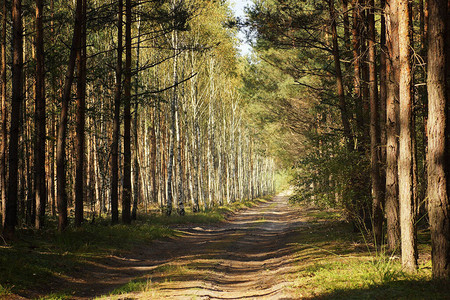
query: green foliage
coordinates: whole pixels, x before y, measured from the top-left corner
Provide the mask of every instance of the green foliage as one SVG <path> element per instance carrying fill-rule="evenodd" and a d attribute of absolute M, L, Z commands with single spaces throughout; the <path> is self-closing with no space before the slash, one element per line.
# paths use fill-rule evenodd
<path fill-rule="evenodd" d="M 294 180 L 296 188 L 296 194 L 290 199 L 293 201 L 311 201 L 324 207 L 338 207 L 344 209 L 349 219 L 354 220 L 361 216 L 358 213 L 370 204 L 370 185 L 366 183 L 369 181 L 368 174 L 369 163 L 366 157 L 355 151 L 348 151 L 346 147 L 340 143 L 337 143 L 331 138 L 327 140 L 319 137 L 319 149 L 315 148 L 298 163 Z"/>
<path fill-rule="evenodd" d="M 370 192 L 368 182 L 369 161 L 364 149 L 355 149 L 359 146 L 359 140 L 354 149 L 349 150 L 339 125 L 341 122 L 332 69 L 330 51 L 323 43 L 326 37 L 319 33 L 312 37 L 309 30 L 317 29 L 318 33 L 329 18 L 322 3 L 307 1 L 258 1 L 250 12 L 250 24 L 257 33 L 257 62 L 249 66 L 244 81 L 245 87 L 243 92 L 251 101 L 249 105 L 249 114 L 256 115 L 254 123 L 258 125 L 264 139 L 269 144 L 273 154 L 278 157 L 279 164 L 286 168 L 292 168 L 294 174 L 292 182 L 296 187 L 296 194 L 292 197 L 293 201 L 312 201 L 325 207 L 341 207 L 345 209 L 348 219 L 367 221 L 370 217 L 368 206 Z M 350 113 L 354 114 L 354 103 L 348 99 Z M 352 124 L 356 133 L 358 128 Z"/>
<path fill-rule="evenodd" d="M 288 189 L 291 186 L 293 178 L 293 173 L 291 170 L 287 169 L 281 169 L 276 173 L 275 174 L 275 189 L 276 193 L 278 193 Z"/>
<path fill-rule="evenodd" d="M 310 118 L 309 113 L 311 106 L 305 99 L 308 95 L 304 90 L 294 83 L 293 79 L 278 68 L 262 60 L 255 63 L 250 63 L 245 69 L 243 79 L 243 86 L 240 91 L 244 98 L 245 104 L 245 117 L 250 120 L 251 128 L 251 132 L 266 145 L 268 155 L 275 157 L 279 168 L 291 168 L 300 154 L 304 149 L 302 142 L 304 138 L 299 132 Z"/>
<path fill-rule="evenodd" d="M 283 149 L 273 151 L 285 168 L 292 168 L 294 175 L 293 183 L 296 188 L 296 194 L 292 197 L 292 201 L 313 201 L 323 207 L 344 207 L 348 219 L 359 222 L 367 222 L 371 219 L 369 206 L 370 198 L 369 161 L 367 153 L 367 139 L 361 138 L 365 133 L 363 126 L 359 126 L 356 121 L 358 114 L 358 100 L 352 97 L 352 83 L 345 82 L 346 103 L 352 134 L 357 138 L 348 142 L 343 135 L 341 115 L 336 89 L 336 82 L 329 35 L 327 31 L 330 20 L 327 3 L 307 0 L 297 1 L 257 1 L 249 12 L 250 26 L 256 33 L 256 60 L 247 70 L 248 74 L 245 78 L 246 96 L 254 101 L 249 107 L 262 107 L 257 112 L 260 117 L 255 124 L 271 122 L 272 126 L 261 127 L 268 137 L 269 144 L 276 149 Z M 344 73 L 352 69 L 342 62 Z M 343 36 L 343 27 L 338 25 L 338 35 Z M 341 48 L 345 49 L 343 40 L 339 40 Z M 342 51 L 342 57 L 347 57 L 349 53 Z"/>
<path fill-rule="evenodd" d="M 4 297 L 10 295 L 11 293 L 11 286 L 0 284 L 0 297 Z"/>

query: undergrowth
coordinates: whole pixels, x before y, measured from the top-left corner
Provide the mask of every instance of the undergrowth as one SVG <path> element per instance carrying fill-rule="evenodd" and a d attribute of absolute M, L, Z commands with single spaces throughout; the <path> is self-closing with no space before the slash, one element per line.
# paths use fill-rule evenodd
<path fill-rule="evenodd" d="M 296 271 L 290 280 L 293 293 L 300 298 L 335 299 L 450 299 L 450 285 L 433 281 L 431 277 L 431 269 L 429 239 L 429 233 L 426 229 L 419 232 L 419 240 L 420 263 L 418 271 L 412 274 L 406 272 L 402 269 L 400 257 L 383 249 L 374 247 L 363 234 L 353 232 L 351 225 L 339 218 L 335 210 L 328 211 L 306 208 L 310 226 L 306 228 L 300 228 L 292 243 L 297 247 L 296 254 L 297 258 Z"/>

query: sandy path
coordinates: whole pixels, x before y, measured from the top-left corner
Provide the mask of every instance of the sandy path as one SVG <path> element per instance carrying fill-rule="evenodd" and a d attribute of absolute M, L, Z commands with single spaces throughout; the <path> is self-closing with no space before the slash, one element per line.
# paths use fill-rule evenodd
<path fill-rule="evenodd" d="M 133 253 L 133 257 L 114 257 L 106 259 L 86 272 L 87 277 L 71 288 L 78 290 L 74 296 L 78 299 L 89 299 L 96 295 L 106 294 L 116 287 L 140 276 L 147 286 L 146 292 L 123 295 L 118 299 L 161 299 L 291 299 L 289 288 L 289 275 L 293 273 L 294 257 L 294 247 L 290 243 L 294 242 L 294 230 L 302 225 L 299 211 L 288 204 L 286 194 L 280 194 L 271 201 L 236 214 L 225 223 L 218 226 L 206 226 L 184 229 L 183 237 L 153 243 L 147 248 L 138 249 Z"/>

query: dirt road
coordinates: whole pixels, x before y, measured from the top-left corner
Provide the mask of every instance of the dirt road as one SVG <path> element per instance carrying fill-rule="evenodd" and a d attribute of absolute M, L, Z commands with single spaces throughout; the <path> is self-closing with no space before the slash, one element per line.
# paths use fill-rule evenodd
<path fill-rule="evenodd" d="M 285 194 L 280 194 L 268 202 L 241 212 L 230 218 L 226 223 L 214 226 L 196 227 L 182 230 L 183 234 L 180 238 L 154 242 L 146 248 L 139 249 L 130 257 L 117 257 L 111 258 L 91 270 L 86 281 L 80 282 L 75 295 L 78 299 L 85 299 L 110 292 L 113 288 L 126 283 L 137 276 L 136 285 L 143 287 L 144 291 L 140 293 L 128 293 L 114 299 L 229 299 L 291 299 L 289 291 L 289 276 L 293 274 L 294 258 L 293 234 L 302 224 L 299 211 L 289 205 Z"/>

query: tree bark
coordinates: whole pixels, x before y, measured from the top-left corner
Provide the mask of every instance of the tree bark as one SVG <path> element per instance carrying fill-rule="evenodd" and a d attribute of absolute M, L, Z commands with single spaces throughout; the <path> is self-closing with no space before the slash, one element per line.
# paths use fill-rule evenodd
<path fill-rule="evenodd" d="M 363 132 L 364 122 L 361 92 L 360 52 L 360 26 L 361 21 L 360 12 L 360 5 L 359 0 L 354 0 L 353 5 L 353 10 L 352 14 L 353 18 L 352 31 L 352 41 L 353 63 L 353 68 L 354 72 L 353 79 L 353 84 L 354 86 L 353 91 L 356 109 L 356 121 L 360 131 Z"/>
<path fill-rule="evenodd" d="M 177 153 L 178 175 L 178 193 L 177 212 L 180 216 L 184 216 L 185 214 L 184 201 L 183 178 L 182 154 L 182 148 L 181 150 L 182 142 L 180 136 L 181 127 L 180 124 L 181 121 L 179 115 L 179 107 L 178 100 L 176 104 L 175 115 L 176 131 L 177 149 Z"/>
<path fill-rule="evenodd" d="M 398 143 L 399 127 L 398 116 L 399 112 L 398 101 L 398 82 L 399 78 L 398 73 L 398 27 L 397 4 L 397 0 L 389 0 L 385 10 L 386 20 L 386 37 L 387 49 L 386 72 L 387 76 L 386 89 L 386 200 L 387 237 L 388 247 L 391 252 L 399 250 L 400 240 L 399 205 L 398 198 Z"/>
<path fill-rule="evenodd" d="M 427 159 L 428 171 L 428 206 L 430 221 L 432 252 L 432 274 L 435 279 L 450 279 L 450 205 L 449 201 L 450 181 L 448 177 L 450 173 L 449 153 L 450 145 L 449 132 L 450 128 L 449 91 L 449 80 L 450 72 L 448 68 L 450 66 L 448 48 L 450 44 L 449 25 L 447 6 L 447 0 L 429 1 L 428 46 L 428 76 L 427 80 L 428 90 L 428 155 Z"/>
<path fill-rule="evenodd" d="M 138 123 L 139 117 L 139 112 L 138 114 L 139 104 L 138 94 L 139 88 L 139 76 L 136 75 L 135 82 L 135 92 L 134 115 L 134 124 L 133 128 L 134 134 L 134 186 L 133 205 L 131 215 L 132 220 L 137 220 L 137 208 L 140 201 L 140 191 L 141 187 L 139 183 L 141 170 L 140 172 L 139 155 Z M 138 36 L 136 51 L 136 69 L 138 73 L 140 64 L 140 60 L 141 26 L 140 14 L 139 16 L 137 32 Z M 139 6 L 139 0 L 138 2 L 138 8 Z"/>
<path fill-rule="evenodd" d="M 68 226 L 67 211 L 66 177 L 66 170 L 65 165 L 66 153 L 65 149 L 66 145 L 68 114 L 69 103 L 71 96 L 72 85 L 74 77 L 74 73 L 76 61 L 76 55 L 77 49 L 80 45 L 80 39 L 82 28 L 82 0 L 77 0 L 76 5 L 76 11 L 74 29 L 68 65 L 66 70 L 64 88 L 63 92 L 57 140 L 57 151 L 56 155 L 57 165 L 57 195 L 58 217 L 58 230 L 62 231 Z"/>
<path fill-rule="evenodd" d="M 193 199 L 193 212 L 197 212 L 200 210 L 199 201 L 199 156 L 196 131 L 198 122 L 198 109 L 197 86 L 197 81 L 194 77 L 191 83 L 191 103 L 193 111 L 192 114 L 192 134 L 191 143 L 192 169 L 193 187 L 193 191 L 192 195 Z M 192 50 L 190 54 L 191 55 L 192 71 L 194 71 L 194 54 Z"/>
<path fill-rule="evenodd" d="M 345 45 L 347 49 L 351 49 L 350 36 L 350 25 L 348 13 L 348 0 L 342 0 L 343 19 L 344 31 L 344 39 Z"/>
<path fill-rule="evenodd" d="M 338 42 L 338 38 L 336 24 L 336 18 L 337 18 L 334 6 L 334 0 L 329 0 L 329 10 L 331 21 L 331 28 L 333 44 L 333 54 L 335 66 L 335 74 L 337 86 L 337 90 L 339 99 L 339 106 L 341 113 L 341 118 L 344 132 L 344 136 L 346 139 L 348 149 L 352 149 L 352 145 L 353 139 L 350 126 L 348 111 L 345 96 L 344 86 L 343 83 L 343 79 L 340 62 L 340 58 Z"/>
<path fill-rule="evenodd" d="M 177 69 L 178 67 L 178 62 L 177 53 L 178 49 L 177 33 L 175 29 L 172 33 L 172 45 L 174 53 L 173 68 L 173 84 L 174 86 L 172 95 L 171 106 L 171 121 L 169 141 L 169 159 L 167 167 L 167 201 L 166 214 L 169 215 L 171 214 L 173 206 L 173 202 L 174 188 L 172 183 L 174 175 L 174 155 L 175 141 L 177 137 L 177 126 L 176 122 L 177 108 L 178 94 L 177 96 L 178 73 Z"/>
<path fill-rule="evenodd" d="M 5 238 L 10 238 L 14 235 L 15 227 L 17 223 L 18 186 L 18 170 L 19 156 L 18 145 L 20 130 L 20 124 L 22 105 L 24 101 L 23 94 L 23 40 L 22 15 L 22 5 L 21 0 L 13 0 L 12 5 L 12 40 L 13 46 L 12 85 L 11 117 L 9 151 L 9 166 L 8 195 L 5 206 L 5 216 L 3 234 Z"/>
<path fill-rule="evenodd" d="M 121 89 L 122 91 L 122 60 L 123 46 L 122 42 L 123 34 L 122 26 L 123 14 L 123 0 L 118 0 L 118 18 L 117 25 L 118 29 L 117 38 L 117 54 L 116 75 L 116 79 L 114 101 L 114 110 L 113 133 L 113 138 L 111 148 L 111 208 L 112 224 L 117 224 L 119 220 L 118 211 L 118 189 L 119 169 L 118 165 L 119 155 L 119 145 L 120 123 Z"/>
<path fill-rule="evenodd" d="M 158 104 L 155 105 L 157 106 L 153 108 L 153 120 L 151 129 L 151 163 L 152 167 L 151 176 L 150 180 L 152 181 L 152 202 L 158 202 L 159 180 L 157 180 L 157 173 L 160 177 L 159 166 L 159 150 L 157 142 L 157 126 L 158 108 Z"/>
<path fill-rule="evenodd" d="M 381 0 L 381 8 L 382 10 L 380 18 L 380 45 L 381 49 L 380 58 L 380 84 L 379 105 L 380 111 L 379 115 L 380 119 L 380 125 L 381 147 L 380 151 L 381 159 L 381 176 L 383 188 L 384 190 L 385 182 L 385 174 L 384 169 L 386 162 L 386 104 L 387 88 L 387 83 L 386 62 L 387 58 L 386 35 L 386 20 L 384 12 L 386 4 L 386 0 Z"/>
<path fill-rule="evenodd" d="M 7 166 L 7 149 L 8 145 L 7 126 L 8 113 L 7 108 L 7 93 L 6 60 L 6 0 L 2 0 L 2 10 L 3 16 L 1 24 L 1 37 L 0 35 L 1 42 L 0 59 L 1 63 L 0 68 L 0 82 L 1 104 L 1 119 L 2 117 L 1 125 L 0 166 L 0 186 L 1 190 L 0 195 L 0 199 L 2 207 L 2 227 L 5 219 L 5 215 L 7 192 Z"/>
<path fill-rule="evenodd" d="M 83 206 L 84 198 L 84 181 L 85 143 L 85 128 L 86 84 L 86 7 L 86 0 L 82 0 L 82 29 L 79 46 L 77 50 L 77 70 L 78 74 L 77 83 L 77 91 L 76 104 L 77 108 L 76 117 L 76 168 L 75 191 L 75 226 L 79 227 L 83 221 L 83 214 L 84 210 Z"/>
<path fill-rule="evenodd" d="M 43 0 L 36 0 L 36 20 L 35 24 L 36 28 L 36 35 L 35 39 L 36 49 L 36 70 L 35 93 L 35 176 L 35 188 L 34 192 L 36 207 L 35 229 L 40 229 L 43 224 L 45 215 L 45 208 L 47 200 L 45 165 L 46 137 L 45 86 L 44 52 L 43 11 Z"/>
<path fill-rule="evenodd" d="M 408 0 L 399 0 L 398 4 L 399 30 L 398 28 L 399 44 L 400 78 L 399 82 L 400 122 L 399 153 L 399 191 L 400 213 L 401 242 L 402 256 L 402 265 L 406 270 L 411 272 L 417 270 L 417 255 L 415 231 L 415 217 L 413 187 L 413 165 L 412 156 L 413 152 L 412 143 L 412 101 L 411 90 L 412 86 L 411 69 L 411 56 L 410 49 L 411 45 L 410 36 L 410 24 Z"/>
<path fill-rule="evenodd" d="M 382 240 L 382 230 L 383 218 L 382 205 L 384 201 L 384 196 L 381 177 L 381 168 L 380 164 L 381 160 L 380 155 L 380 144 L 381 140 L 380 135 L 379 117 L 378 110 L 378 90 L 377 79 L 376 60 L 375 37 L 374 0 L 369 1 L 368 22 L 368 41 L 369 85 L 370 117 L 370 150 L 372 193 L 372 199 L 373 221 L 374 225 L 373 230 L 375 241 L 377 246 L 381 246 Z"/>
<path fill-rule="evenodd" d="M 126 16 L 125 33 L 125 69 L 124 92 L 125 103 L 124 104 L 124 156 L 123 179 L 122 213 L 122 222 L 126 224 L 131 224 L 131 199 L 132 195 L 131 184 L 131 54 L 132 56 L 131 49 L 131 25 L 132 21 L 131 6 L 131 0 L 126 0 L 125 12 Z"/>

